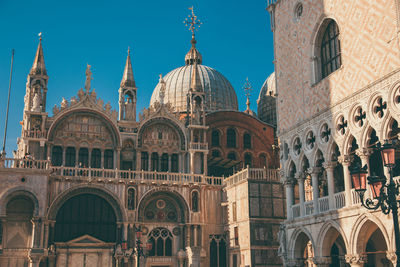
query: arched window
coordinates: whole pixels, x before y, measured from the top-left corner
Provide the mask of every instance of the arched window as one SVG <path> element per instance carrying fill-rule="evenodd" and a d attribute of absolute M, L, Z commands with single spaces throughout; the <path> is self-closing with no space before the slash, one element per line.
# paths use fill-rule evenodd
<path fill-rule="evenodd" d="M 113 150 L 107 149 L 109 150 L 105 150 L 104 155 L 104 168 L 107 169 L 113 169 L 113 164 L 114 166 L 113 161 L 114 161 L 113 156 Z"/>
<path fill-rule="evenodd" d="M 192 194 L 191 198 L 192 206 L 192 211 L 194 212 L 198 212 L 199 210 L 199 195 L 198 191 L 193 191 Z"/>
<path fill-rule="evenodd" d="M 243 167 L 247 168 L 247 166 L 252 167 L 252 157 L 250 153 L 246 153 L 244 156 L 244 164 L 245 166 Z"/>
<path fill-rule="evenodd" d="M 220 135 L 218 130 L 213 130 L 212 133 L 211 140 L 212 146 L 220 146 Z"/>
<path fill-rule="evenodd" d="M 93 149 L 91 153 L 91 168 L 101 168 L 101 153 L 100 149 Z"/>
<path fill-rule="evenodd" d="M 228 129 L 227 132 L 227 147 L 231 148 L 235 148 L 236 146 L 236 133 L 234 129 Z"/>
<path fill-rule="evenodd" d="M 326 28 L 322 38 L 321 45 L 321 60 L 322 74 L 322 78 L 324 78 L 336 70 L 341 66 L 341 52 L 339 36 L 339 30 L 337 25 L 335 21 L 331 20 Z"/>
<path fill-rule="evenodd" d="M 88 166 L 88 149 L 86 148 L 80 148 L 79 151 L 79 156 L 78 161 L 79 167 L 87 168 Z"/>
<path fill-rule="evenodd" d="M 212 157 L 220 157 L 221 155 L 220 156 L 220 151 L 218 150 L 212 150 Z"/>
<path fill-rule="evenodd" d="M 65 166 L 68 167 L 74 167 L 75 165 L 76 155 L 75 148 L 73 147 L 67 147 L 66 152 Z"/>
<path fill-rule="evenodd" d="M 250 149 L 251 147 L 251 135 L 249 133 L 245 133 L 243 137 L 243 145 L 244 149 Z"/>
<path fill-rule="evenodd" d="M 52 150 L 52 165 L 55 166 L 61 166 L 62 164 L 62 156 L 63 150 L 62 152 L 62 147 L 58 146 L 54 146 Z"/>
<path fill-rule="evenodd" d="M 234 152 L 230 152 L 227 157 L 228 157 L 228 159 L 232 160 L 236 160 L 237 158 L 235 153 Z"/>
<path fill-rule="evenodd" d="M 177 172 L 179 171 L 179 167 L 178 160 L 179 159 L 178 154 L 172 154 L 171 159 L 171 172 Z"/>
<path fill-rule="evenodd" d="M 265 167 L 266 168 L 268 167 L 267 162 L 267 158 L 265 154 L 260 154 L 259 159 L 260 163 L 260 167 L 263 168 Z"/>
<path fill-rule="evenodd" d="M 159 171 L 159 158 L 158 153 L 154 152 L 151 155 L 151 170 L 154 171 Z"/>
<path fill-rule="evenodd" d="M 162 172 L 166 172 L 169 170 L 168 163 L 169 165 L 168 159 L 169 161 L 169 157 L 167 153 L 163 153 L 161 159 L 161 170 Z"/>
<path fill-rule="evenodd" d="M 149 157 L 147 152 L 141 152 L 141 169 L 145 171 L 148 171 L 149 167 Z"/>
<path fill-rule="evenodd" d="M 149 242 L 152 243 L 152 248 L 149 252 L 149 256 L 172 256 L 172 235 L 170 231 L 168 229 L 164 228 L 157 228 L 152 230 L 148 236 L 149 238 Z"/>
<path fill-rule="evenodd" d="M 214 235 L 216 236 L 210 236 L 211 240 L 210 241 L 210 267 L 227 267 L 227 246 L 225 241 L 223 237 L 219 235 Z"/>
<path fill-rule="evenodd" d="M 135 189 L 133 188 L 129 188 L 127 194 L 127 204 L 128 210 L 134 210 L 136 205 L 134 204 L 136 204 L 135 197 Z"/>

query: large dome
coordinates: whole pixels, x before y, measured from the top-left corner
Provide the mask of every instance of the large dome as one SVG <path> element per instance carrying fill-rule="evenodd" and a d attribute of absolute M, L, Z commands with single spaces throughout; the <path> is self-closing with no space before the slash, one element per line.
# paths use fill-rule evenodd
<path fill-rule="evenodd" d="M 190 88 L 192 73 L 194 67 L 197 66 L 200 80 L 205 93 L 205 108 L 207 112 L 221 110 L 238 110 L 237 96 L 230 82 L 219 72 L 207 66 L 201 65 L 186 65 L 170 72 L 163 78 L 166 84 L 164 102 L 172 104 L 176 111 L 183 112 L 187 110 L 187 94 Z M 153 105 L 155 101 L 160 101 L 159 97 L 159 93 L 161 86 L 159 82 L 154 90 L 151 98 L 150 105 Z"/>
<path fill-rule="evenodd" d="M 230 82 L 219 72 L 207 66 L 202 65 L 202 56 L 196 48 L 196 41 L 193 33 L 191 43 L 193 45 L 185 57 L 185 66 L 176 69 L 168 73 L 163 79 L 165 82 L 165 90 L 164 103 L 171 103 L 176 112 L 183 112 L 187 111 L 187 95 L 190 89 L 194 67 L 197 67 L 198 73 L 194 73 L 197 81 L 200 80 L 201 86 L 205 93 L 205 101 L 204 105 L 206 112 L 222 110 L 238 110 L 238 103 L 236 94 Z M 160 99 L 160 94 L 161 84 L 158 83 L 152 94 L 150 105 L 152 105 L 157 101 L 161 102 Z M 197 90 L 195 87 L 191 89 Z"/>

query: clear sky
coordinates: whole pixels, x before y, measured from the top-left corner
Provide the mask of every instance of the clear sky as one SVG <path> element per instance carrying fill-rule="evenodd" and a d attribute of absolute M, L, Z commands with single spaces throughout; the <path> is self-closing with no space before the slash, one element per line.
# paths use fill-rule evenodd
<path fill-rule="evenodd" d="M 138 89 L 138 112 L 149 105 L 152 92 L 158 82 L 158 74 L 165 74 L 174 69 L 184 65 L 184 56 L 190 48 L 191 34 L 182 22 L 189 13 L 188 7 L 193 5 L 197 16 L 204 23 L 196 35 L 198 49 L 203 56 L 203 64 L 218 70 L 230 81 L 237 93 L 240 110 L 245 110 L 245 99 L 243 87 L 247 76 L 253 87 L 251 99 L 251 107 L 255 112 L 257 108 L 256 102 L 262 84 L 273 70 L 273 45 L 269 14 L 266 10 L 266 1 L 258 0 L 247 1 L 231 0 L 155 0 L 151 1 L 137 0 L 122 1 L 118 0 L 58 0 L 43 0 L 39 1 L 27 0 L 0 0 L 0 133 L 2 146 L 11 56 L 11 48 L 15 49 L 14 65 L 7 142 L 7 156 L 12 157 L 11 151 L 16 148 L 16 141 L 20 135 L 26 79 L 33 62 L 38 43 L 38 33 L 43 32 L 43 46 L 46 66 L 49 77 L 47 100 L 47 110 L 51 117 L 53 105 L 60 104 L 62 97 L 69 99 L 76 94 L 79 89 L 84 87 L 86 62 L 90 64 L 93 75 L 92 87 L 105 102 L 110 101 L 113 108 L 117 109 L 118 91 L 126 58 L 127 47 L 130 46 L 134 75 Z"/>

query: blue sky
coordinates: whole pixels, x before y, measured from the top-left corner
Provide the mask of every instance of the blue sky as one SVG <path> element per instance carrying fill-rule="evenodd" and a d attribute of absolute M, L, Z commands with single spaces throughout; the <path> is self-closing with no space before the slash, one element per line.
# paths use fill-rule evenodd
<path fill-rule="evenodd" d="M 264 81 L 273 70 L 273 44 L 266 1 L 210 0 L 195 1 L 191 0 L 151 1 L 136 0 L 124 1 L 115 0 L 75 1 L 56 1 L 52 0 L 30 1 L 0 0 L 0 32 L 1 36 L 0 49 L 0 126 L 1 146 L 3 136 L 11 54 L 11 49 L 15 48 L 15 55 L 7 143 L 7 156 L 11 156 L 11 151 L 16 148 L 16 138 L 20 136 L 26 78 L 33 62 L 38 43 L 38 33 L 43 32 L 43 44 L 46 67 L 49 77 L 47 101 L 47 110 L 51 116 L 53 104 L 59 104 L 63 97 L 70 99 L 80 88 L 84 87 L 86 62 L 92 65 L 93 80 L 92 87 L 105 102 L 110 101 L 113 108 L 117 109 L 118 91 L 126 58 L 127 47 L 130 46 L 135 79 L 138 90 L 138 112 L 149 105 L 151 94 L 158 81 L 158 74 L 164 74 L 184 64 L 184 57 L 190 47 L 191 34 L 182 22 L 189 13 L 188 7 L 193 5 L 197 16 L 203 23 L 196 36 L 198 50 L 203 54 L 203 64 L 218 70 L 231 82 L 237 93 L 240 111 L 245 109 L 245 100 L 243 86 L 248 76 L 253 88 L 250 107 L 256 111 L 256 101 L 260 89 Z"/>

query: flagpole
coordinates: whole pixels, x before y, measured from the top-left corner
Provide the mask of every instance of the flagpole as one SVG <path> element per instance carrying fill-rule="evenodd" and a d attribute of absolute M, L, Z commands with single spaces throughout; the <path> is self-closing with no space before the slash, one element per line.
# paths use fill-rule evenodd
<path fill-rule="evenodd" d="M 11 66 L 10 71 L 10 75 L 8 93 L 7 108 L 6 113 L 5 126 L 3 144 L 2 151 L 0 155 L 1 158 L 4 158 L 6 155 L 5 149 L 7 132 L 8 121 L 8 117 L 10 100 L 11 87 L 12 77 L 13 66 L 14 54 L 14 49 L 12 49 Z"/>

